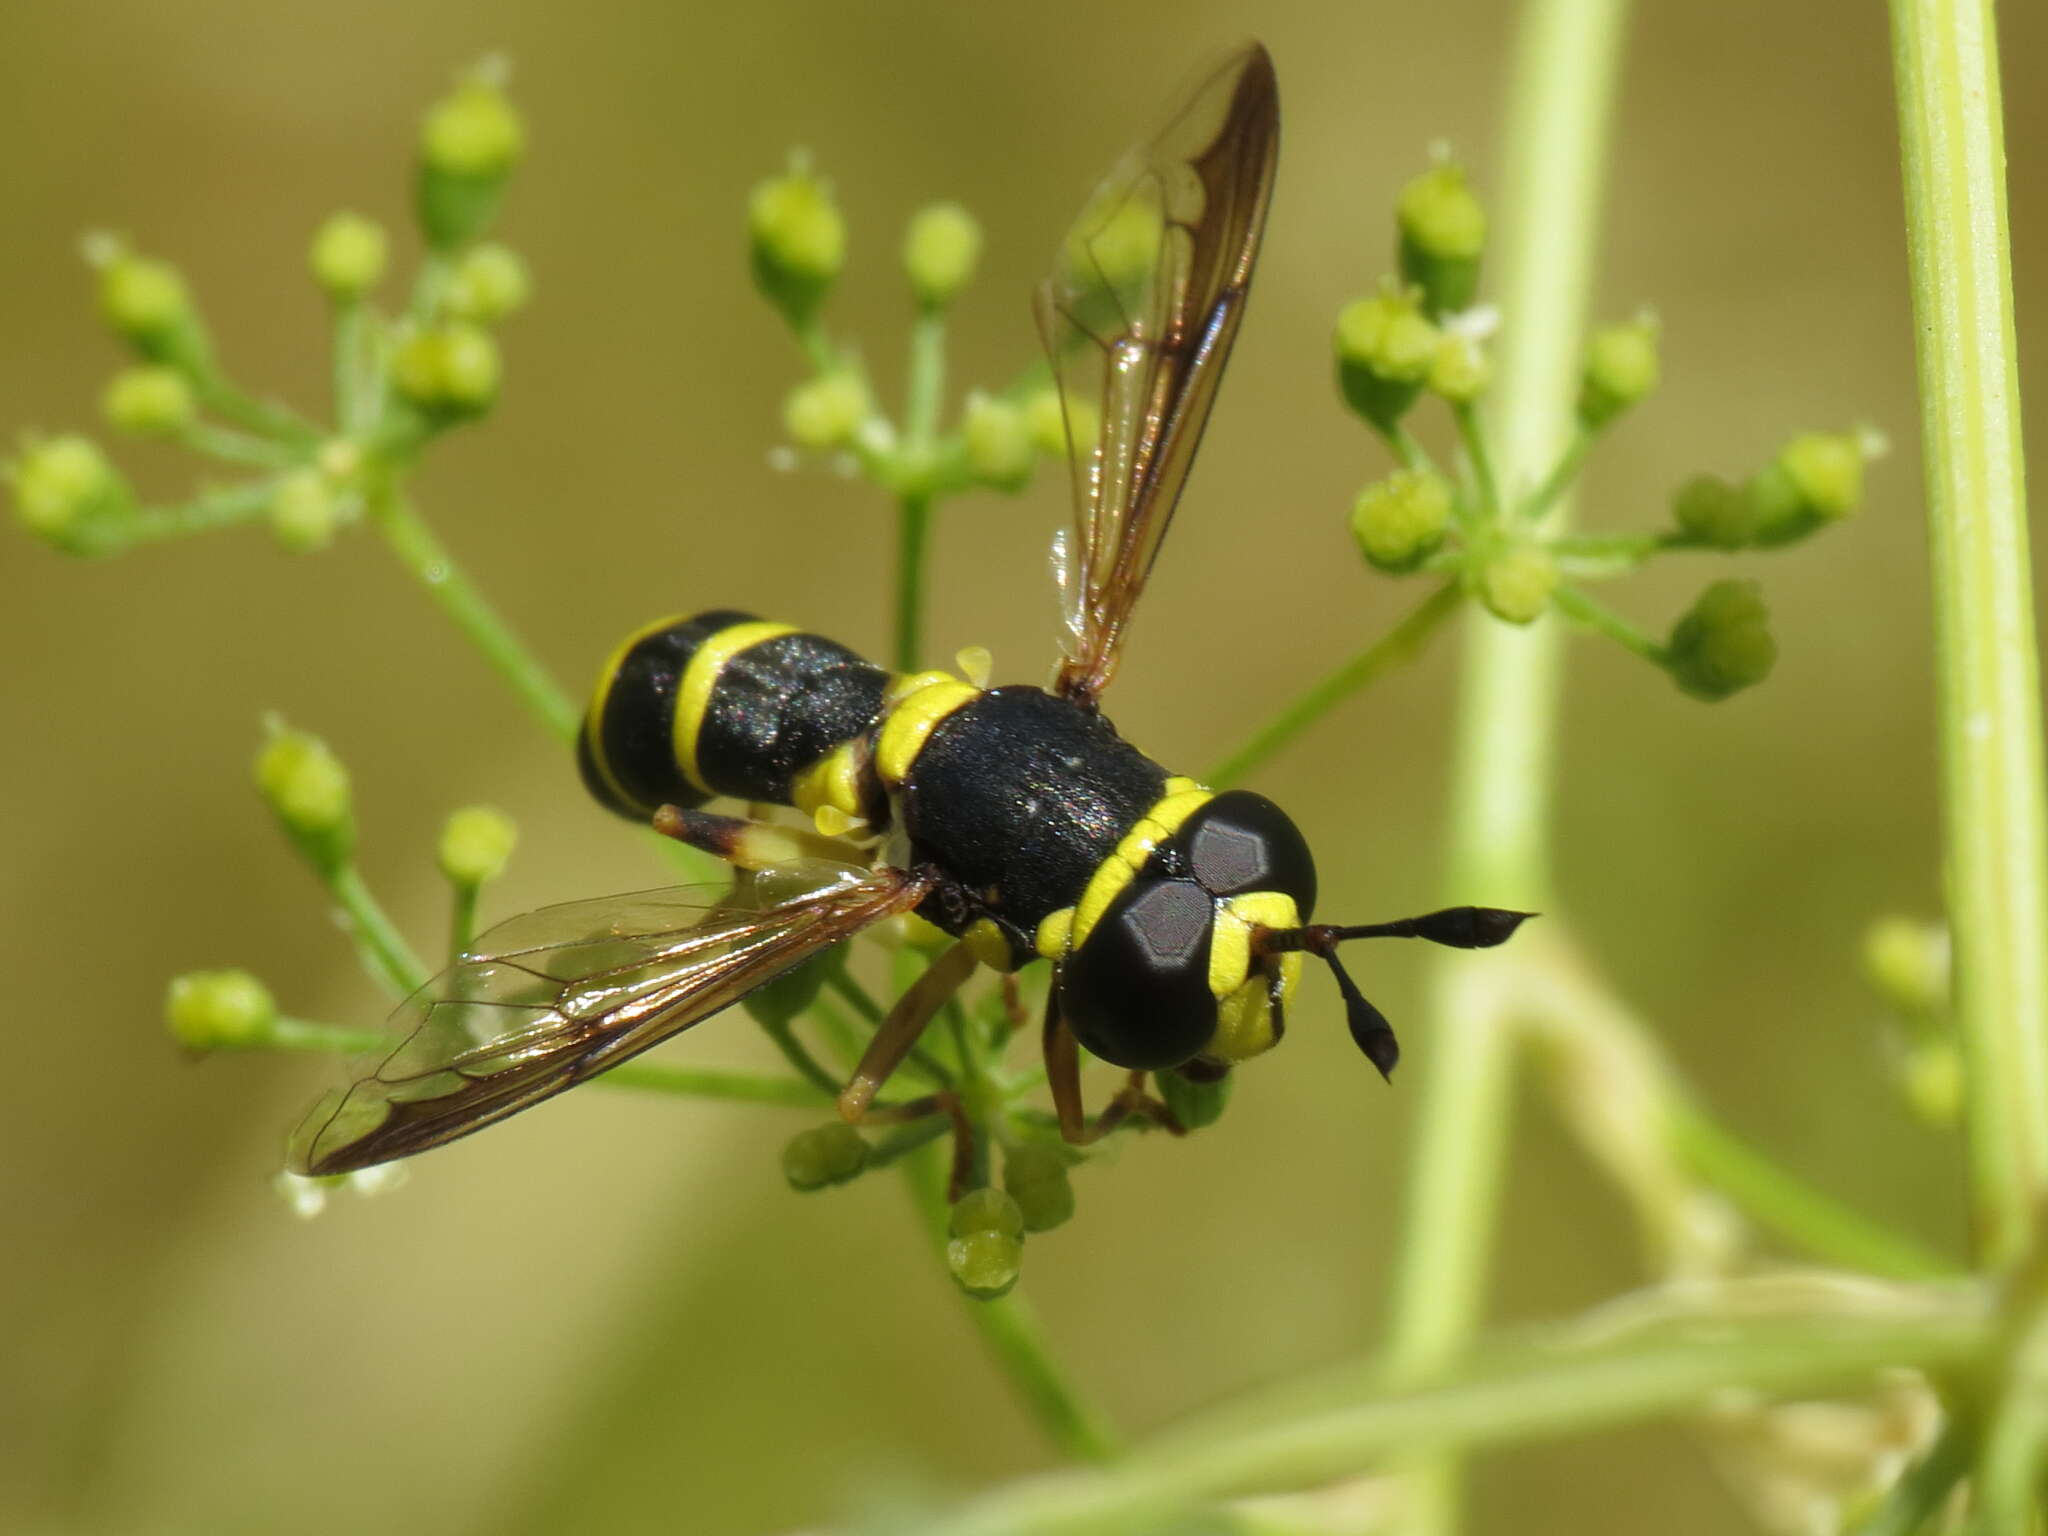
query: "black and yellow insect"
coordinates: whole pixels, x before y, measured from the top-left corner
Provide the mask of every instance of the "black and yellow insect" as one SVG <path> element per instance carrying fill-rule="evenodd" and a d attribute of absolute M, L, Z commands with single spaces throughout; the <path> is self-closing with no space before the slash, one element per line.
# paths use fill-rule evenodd
<path fill-rule="evenodd" d="M 1156 139 L 1113 172 L 1088 205 L 1038 296 L 1038 319 L 1060 384 L 1076 478 L 1076 524 L 1054 547 L 1070 630 L 1051 686 L 996 687 L 935 671 L 896 676 L 825 638 L 726 609 L 658 622 L 627 638 L 603 670 L 578 747 L 584 782 L 603 804 L 752 872 L 731 890 L 660 892 L 549 908 L 500 926 L 400 1011 L 407 1039 L 374 1073 L 313 1113 L 294 1144 L 295 1165 L 314 1174 L 344 1171 L 438 1146 L 582 1081 L 710 1016 L 809 957 L 877 922 L 913 910 L 958 940 L 888 1013 L 839 1103 L 848 1119 L 871 1117 L 876 1093 L 934 1015 L 977 967 L 1053 966 L 1042 1042 L 1062 1133 L 1079 1142 L 1133 1112 L 1171 1120 L 1144 1088 L 1148 1072 L 1212 1079 L 1280 1039 L 1304 952 L 1326 959 L 1340 983 L 1354 1040 L 1384 1074 L 1398 1057 L 1393 1032 L 1336 961 L 1338 942 L 1383 934 L 1476 948 L 1505 940 L 1522 915 L 1461 907 L 1402 922 L 1348 927 L 1312 924 L 1317 878 L 1307 841 L 1277 805 L 1247 790 L 1214 793 L 1126 744 L 1098 708 L 1195 454 L 1243 310 L 1269 201 L 1278 144 L 1278 89 L 1269 55 L 1253 43 L 1206 80 Z M 1077 1044 L 1131 1074 L 1101 1118 L 1083 1115 Z M 702 810 L 716 798 L 791 807 L 811 818 L 807 829 Z M 890 1107 L 890 1117 L 960 1110 L 941 1096 Z"/>

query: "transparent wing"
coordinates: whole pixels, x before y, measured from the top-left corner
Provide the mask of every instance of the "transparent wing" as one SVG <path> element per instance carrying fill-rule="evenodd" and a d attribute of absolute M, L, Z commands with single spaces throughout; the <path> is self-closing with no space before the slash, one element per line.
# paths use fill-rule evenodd
<path fill-rule="evenodd" d="M 1037 297 L 1038 324 L 1060 388 L 1074 477 L 1075 524 L 1054 549 L 1067 626 L 1055 691 L 1091 706 L 1114 674 L 1126 625 L 1156 558 L 1192 462 L 1240 321 L 1270 198 L 1278 145 L 1278 88 L 1269 54 L 1255 42 L 1234 54 L 1199 86 L 1156 138 L 1126 158 L 1099 187 L 1068 235 Z"/>
<path fill-rule="evenodd" d="M 392 1023 L 404 1038 L 373 1072 L 318 1104 L 292 1139 L 289 1160 L 295 1171 L 319 1175 L 346 1172 L 435 1147 L 489 1125 L 609 1068 L 708 1017 L 822 949 L 917 903 L 930 882 L 894 869 L 869 870 L 821 863 L 790 866 L 743 878 L 736 886 L 681 887 L 558 905 L 517 917 L 482 934 L 470 952 L 399 1007 Z"/>

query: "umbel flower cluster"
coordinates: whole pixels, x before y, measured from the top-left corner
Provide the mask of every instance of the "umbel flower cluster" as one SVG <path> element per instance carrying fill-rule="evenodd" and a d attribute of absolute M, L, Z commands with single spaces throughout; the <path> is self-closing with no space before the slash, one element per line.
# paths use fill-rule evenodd
<path fill-rule="evenodd" d="M 177 505 L 145 505 L 99 442 L 82 434 L 24 437 L 6 472 L 23 529 L 60 553 L 101 557 L 243 524 L 265 523 L 285 550 L 312 555 L 355 528 L 379 538 L 559 745 L 573 742 L 582 713 L 463 574 L 410 497 L 412 474 L 440 436 L 487 415 L 503 382 L 497 327 L 527 301 L 531 283 L 517 254 L 488 238 L 526 139 L 496 64 L 473 69 L 424 118 L 412 210 L 424 251 L 400 301 L 385 300 L 391 240 L 377 221 L 337 212 L 313 233 L 307 262 L 332 311 L 332 397 L 325 416 L 247 390 L 229 376 L 184 277 L 170 265 L 105 235 L 87 241 L 103 318 L 132 359 L 106 386 L 102 411 L 117 432 L 167 439 L 232 470 Z M 1803 539 L 1854 511 L 1874 442 L 1867 433 L 1803 433 L 1747 477 L 1694 476 L 1673 493 L 1668 527 L 1643 534 L 1563 533 L 1550 518 L 1597 439 L 1654 390 L 1659 370 L 1655 324 L 1641 319 L 1602 329 L 1587 348 L 1572 446 L 1540 486 L 1498 485 L 1482 419 L 1492 315 L 1477 302 L 1487 220 L 1460 169 L 1443 160 L 1403 190 L 1398 205 L 1398 274 L 1341 310 L 1335 333 L 1340 398 L 1390 448 L 1400 467 L 1358 494 L 1349 528 L 1368 564 L 1392 576 L 1436 575 L 1439 591 L 1377 647 L 1291 707 L 1203 779 L 1218 787 L 1237 781 L 1469 599 L 1512 625 L 1557 615 L 1623 643 L 1700 698 L 1721 699 L 1762 679 L 1776 654 L 1754 583 L 1717 581 L 1656 641 L 1593 600 L 1584 587 L 1669 552 L 1766 550 Z M 893 664 L 906 673 L 923 665 L 924 568 L 940 505 L 969 492 L 1017 493 L 1092 425 L 1069 419 L 1043 362 L 996 388 L 968 389 L 947 416 L 945 317 L 972 284 L 983 236 L 971 214 L 947 202 L 914 213 L 899 249 L 912 307 L 901 410 L 889 413 L 862 350 L 828 331 L 825 309 L 850 255 L 849 228 L 827 182 L 800 156 L 753 190 L 745 215 L 753 279 L 798 346 L 805 374 L 784 400 L 781 460 L 847 467 L 894 499 L 898 524 Z M 1025 1237 L 1061 1226 L 1075 1212 L 1070 1170 L 1097 1153 L 1061 1143 L 1053 1117 L 1035 1103 L 1044 1073 L 1004 1059 L 1045 980 L 1029 972 L 948 1008 L 902 1071 L 916 1093 L 944 1091 L 960 1104 L 967 1135 L 966 1194 L 947 1206 L 927 1164 L 946 1117 L 865 1133 L 836 1120 L 801 1131 L 785 1145 L 781 1167 L 792 1189 L 817 1191 L 901 1162 L 964 1291 L 995 1299 L 1016 1283 Z M 360 873 L 349 772 L 325 741 L 269 721 L 254 777 L 288 844 L 318 881 L 372 974 L 396 1000 L 417 991 L 433 969 L 419 955 L 461 956 L 475 938 L 481 894 L 512 856 L 517 830 L 500 811 L 470 806 L 448 818 L 436 855 L 452 896 L 446 941 L 417 947 L 390 921 Z M 749 997 L 745 1008 L 790 1066 L 782 1077 L 631 1061 L 596 1080 L 605 1086 L 824 1111 L 883 1013 L 841 947 Z M 287 1050 L 350 1054 L 390 1049 L 385 1031 L 295 1018 L 247 971 L 210 969 L 177 977 L 167 999 L 169 1032 L 187 1051 Z M 1123 1124 L 1188 1134 L 1216 1122 L 1230 1081 L 1198 1085 L 1168 1072 L 1157 1083 L 1166 1114 Z M 928 963 L 937 934 L 912 919 L 891 925 L 883 963 L 900 990 Z M 1460 452 L 1443 468 L 1410 430 L 1426 395 L 1449 408 Z M 294 1204 L 315 1209 L 332 1181 L 287 1180 Z M 986 675 L 987 655 L 961 654 L 964 674 Z"/>
<path fill-rule="evenodd" d="M 1447 575 L 1503 621 L 1524 625 L 1553 610 L 1576 625 L 1609 637 L 1668 672 L 1679 688 L 1703 700 L 1723 699 L 1764 679 L 1777 657 L 1760 588 L 1753 580 L 1723 579 L 1710 584 L 1660 641 L 1590 597 L 1585 584 L 1626 574 L 1653 557 L 1682 550 L 1730 553 L 1778 548 L 1804 539 L 1852 514 L 1861 501 L 1864 467 L 1884 446 L 1870 430 L 1797 433 L 1755 471 L 1734 479 L 1705 471 L 1683 480 L 1671 494 L 1665 526 L 1645 533 L 1562 532 L 1550 518 L 1600 438 L 1657 389 L 1661 371 L 1657 322 L 1649 315 L 1604 326 L 1593 334 L 1584 354 L 1570 443 L 1550 473 L 1534 487 L 1499 486 L 1480 411 L 1491 375 L 1487 343 L 1498 317 L 1476 302 L 1486 237 L 1486 213 L 1456 162 L 1444 157 L 1401 191 L 1397 207 L 1397 274 L 1340 310 L 1334 336 L 1337 382 L 1344 402 L 1390 449 L 1401 467 L 1358 492 L 1350 524 L 1364 559 L 1388 575 Z M 1463 452 L 1455 474 L 1441 469 L 1410 430 L 1411 415 L 1426 395 L 1448 407 Z"/>

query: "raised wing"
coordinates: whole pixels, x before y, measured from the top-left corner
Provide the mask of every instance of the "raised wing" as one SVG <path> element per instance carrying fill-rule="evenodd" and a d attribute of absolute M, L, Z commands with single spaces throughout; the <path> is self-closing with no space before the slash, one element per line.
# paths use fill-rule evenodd
<path fill-rule="evenodd" d="M 1067 237 L 1054 272 L 1036 296 L 1039 325 L 1059 385 L 1074 473 L 1075 524 L 1054 548 L 1067 628 L 1054 691 L 1091 707 L 1114 674 L 1126 625 L 1156 558 L 1192 462 L 1240 321 L 1270 199 L 1278 146 L 1278 95 L 1272 61 L 1263 46 L 1252 42 L 1203 82 L 1153 141 L 1131 155 L 1101 184 Z"/>
<path fill-rule="evenodd" d="M 341 1173 L 417 1153 L 461 1137 L 575 1085 L 718 1012 L 822 949 L 918 903 L 930 881 L 895 870 L 810 863 L 743 877 L 742 885 L 685 887 L 557 905 L 515 918 L 482 934 L 471 952 L 401 1005 L 392 1023 L 405 1037 L 373 1072 L 318 1104 L 292 1139 L 289 1161 L 294 1171 L 317 1175 Z"/>

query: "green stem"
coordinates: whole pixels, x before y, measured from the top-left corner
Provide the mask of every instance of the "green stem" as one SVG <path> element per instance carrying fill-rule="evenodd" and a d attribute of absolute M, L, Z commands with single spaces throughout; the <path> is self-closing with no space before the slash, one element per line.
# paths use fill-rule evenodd
<path fill-rule="evenodd" d="M 1063 1454 L 1076 1461 L 1101 1462 L 1113 1458 L 1121 1450 L 1114 1431 L 1079 1394 L 1053 1357 L 1035 1313 L 1017 1291 L 992 1300 L 964 1299 L 967 1315 L 1043 1429 Z M 942 1255 L 949 1235 L 945 1159 L 927 1153 L 904 1160 L 905 1180 L 925 1225 Z"/>
<path fill-rule="evenodd" d="M 1475 404 L 1469 401 L 1453 403 L 1452 414 L 1472 470 L 1487 521 L 1499 521 L 1502 507 L 1498 484 L 1486 435 Z"/>
<path fill-rule="evenodd" d="M 945 380 L 945 319 L 943 309 L 922 307 L 912 324 L 904 421 L 906 442 L 913 453 L 927 452 L 936 436 Z"/>
<path fill-rule="evenodd" d="M 1552 469 L 1520 510 L 1521 520 L 1539 525 L 1563 499 L 1574 483 L 1597 437 L 1597 431 L 1576 420 L 1570 438 L 1559 452 Z"/>
<path fill-rule="evenodd" d="M 353 1027 L 281 1016 L 272 1020 L 266 1029 L 248 1040 L 220 1048 L 259 1049 L 365 1056 L 388 1052 L 399 1039 L 386 1029 Z"/>
<path fill-rule="evenodd" d="M 349 931 L 370 970 L 397 996 L 409 996 L 425 983 L 429 974 L 371 892 L 352 863 L 345 863 L 324 875 L 329 891 L 347 918 Z"/>
<path fill-rule="evenodd" d="M 1398 664 L 1411 658 L 1430 634 L 1461 604 L 1463 593 L 1456 579 L 1441 585 L 1389 631 L 1352 657 L 1292 702 L 1234 752 L 1212 768 L 1202 781 L 1218 789 L 1232 787 L 1285 748 L 1329 711 Z"/>
<path fill-rule="evenodd" d="M 1668 658 L 1665 647 L 1639 629 L 1632 623 L 1582 592 L 1570 586 L 1560 586 L 1553 595 L 1553 602 L 1558 611 L 1580 627 L 1613 640 L 1631 652 L 1660 667 L 1667 666 Z"/>
<path fill-rule="evenodd" d="M 189 450 L 228 462 L 272 470 L 288 468 L 303 461 L 304 451 L 266 438 L 203 422 L 191 422 L 178 433 L 178 441 Z"/>
<path fill-rule="evenodd" d="M 1524 0 L 1505 134 L 1508 199 L 1501 242 L 1502 308 L 1516 319 L 1502 350 L 1499 380 L 1500 473 L 1505 485 L 1523 484 L 1560 458 L 1571 438 L 1575 372 L 1588 297 L 1610 117 L 1627 6 L 1624 0 Z M 1512 1034 L 1501 1013 L 1506 1001 L 1489 993 L 1482 955 L 1453 955 L 1438 966 L 1431 1031 L 1424 1043 L 1421 1100 L 1391 1302 L 1388 1356 L 1396 1370 L 1413 1374 L 1459 1355 L 1477 1330 L 1492 1253 L 1511 1106 Z M 1453 777 L 1448 899 L 1540 911 L 1551 904 L 1549 822 L 1562 629 L 1547 620 L 1519 629 L 1476 612 L 1470 621 Z M 1438 1455 L 1419 1468 L 1413 1530 L 1441 1532 L 1456 1528 L 1460 1500 L 1455 1460 Z M 1563 486 L 1547 522 L 1563 521 Z"/>
<path fill-rule="evenodd" d="M 2048 1310 L 2036 1303 L 2030 1316 L 2023 1316 L 2002 1351 L 1999 1392 L 1986 1418 L 1974 1470 L 1969 1531 L 1972 1536 L 2012 1536 L 2040 1530 L 2044 1469 L 2048 1469 Z"/>
<path fill-rule="evenodd" d="M 154 542 L 200 534 L 253 521 L 267 512 L 276 493 L 276 480 L 261 480 L 202 493 L 189 502 L 177 506 L 141 509 L 125 530 L 131 543 Z"/>
<path fill-rule="evenodd" d="M 826 986 L 871 1026 L 880 1024 L 884 1016 L 884 1010 L 868 991 L 841 966 L 827 975 Z"/>
<path fill-rule="evenodd" d="M 1717 1189 L 1754 1222 L 1819 1258 L 1845 1268 L 1901 1279 L 1951 1278 L 1956 1267 L 1886 1226 L 1869 1219 L 1810 1186 L 1696 1107 L 1680 1100 L 1667 1111 L 1666 1133 L 1677 1155 L 1696 1177 Z"/>
<path fill-rule="evenodd" d="M 822 1094 L 827 1102 L 835 1100 L 842 1085 L 834 1074 L 822 1066 L 795 1035 L 789 1023 L 776 1024 L 763 1019 L 756 1021 L 792 1067 L 808 1085 Z"/>
<path fill-rule="evenodd" d="M 833 1096 L 810 1082 L 744 1071 L 687 1067 L 670 1063 L 634 1060 L 620 1064 L 592 1080 L 615 1088 L 729 1102 L 749 1103 L 816 1110 L 830 1105 Z"/>
<path fill-rule="evenodd" d="M 1900 1477 L 1869 1519 L 1855 1528 L 1855 1536 L 1920 1536 L 1946 1502 L 1969 1466 L 1972 1442 L 1963 1425 L 1951 1419 L 1927 1454 Z"/>
<path fill-rule="evenodd" d="M 558 741 L 573 742 L 580 726 L 581 712 L 475 589 L 407 499 L 388 483 L 371 494 L 368 507 L 369 517 L 399 559 L 541 723 Z"/>
<path fill-rule="evenodd" d="M 1410 434 L 1404 425 L 1397 423 L 1386 429 L 1369 422 L 1403 468 L 1412 472 L 1426 472 L 1435 470 L 1434 460 L 1421 443 Z"/>
<path fill-rule="evenodd" d="M 451 888 L 451 908 L 448 953 L 449 964 L 453 964 L 462 956 L 476 936 L 480 886 L 475 883 L 464 881 L 454 883 Z"/>
<path fill-rule="evenodd" d="M 1179 1529 L 1172 1521 L 1222 1497 L 1322 1484 L 1357 1476 L 1386 1456 L 1418 1446 L 1508 1444 L 1692 1412 L 1727 1389 L 1807 1398 L 1859 1388 L 1881 1372 L 1903 1366 L 1944 1368 L 1982 1353 L 1991 1330 L 1969 1292 L 1890 1316 L 1730 1317 L 1703 1327 L 1665 1327 L 1605 1344 L 1585 1345 L 1570 1327 L 1542 1329 L 1488 1347 L 1481 1362 L 1433 1371 L 1419 1382 L 1349 1371 L 1326 1378 L 1318 1392 L 1286 1387 L 1261 1402 L 1229 1404 L 1140 1448 L 1112 1467 L 1028 1479 L 990 1493 L 926 1525 L 911 1527 L 914 1536 L 1106 1536 L 1116 1532 Z"/>
<path fill-rule="evenodd" d="M 922 653 L 925 574 L 930 534 L 932 503 L 929 495 L 908 492 L 899 499 L 897 557 L 897 606 L 893 654 L 896 671 L 907 674 L 916 670 Z"/>
<path fill-rule="evenodd" d="M 1969 1082 L 1967 1128 L 1978 1241 L 1989 1263 L 2009 1266 L 2031 1247 L 2048 1185 L 2048 822 L 2045 818 L 2038 666 L 2032 599 L 1995 25 L 1991 0 L 1894 0 L 1891 6 L 1920 389 L 1932 575 L 1947 881 L 1955 956 L 1955 1018 Z"/>
<path fill-rule="evenodd" d="M 635 1059 L 612 1068 L 590 1081 L 613 1088 L 714 1100 L 813 1109 L 829 1105 L 833 1094 L 805 1081 L 743 1071 L 698 1068 Z M 364 1056 L 387 1054 L 403 1038 L 386 1029 L 367 1029 L 281 1016 L 247 1039 L 221 1043 L 216 1050 L 265 1050 Z"/>
<path fill-rule="evenodd" d="M 188 373 L 200 404 L 218 415 L 257 434 L 303 448 L 317 444 L 323 435 L 318 427 L 281 403 L 254 397 L 232 385 L 210 362 L 191 366 Z"/>
<path fill-rule="evenodd" d="M 361 298 L 346 298 L 336 302 L 332 313 L 331 368 L 331 396 L 335 420 L 344 433 L 355 433 L 373 419 L 366 410 L 367 350 L 370 330 L 367 309 Z"/>
<path fill-rule="evenodd" d="M 454 277 L 454 258 L 444 251 L 429 249 L 422 259 L 407 309 L 407 320 L 415 327 L 431 324 L 439 311 Z"/>

